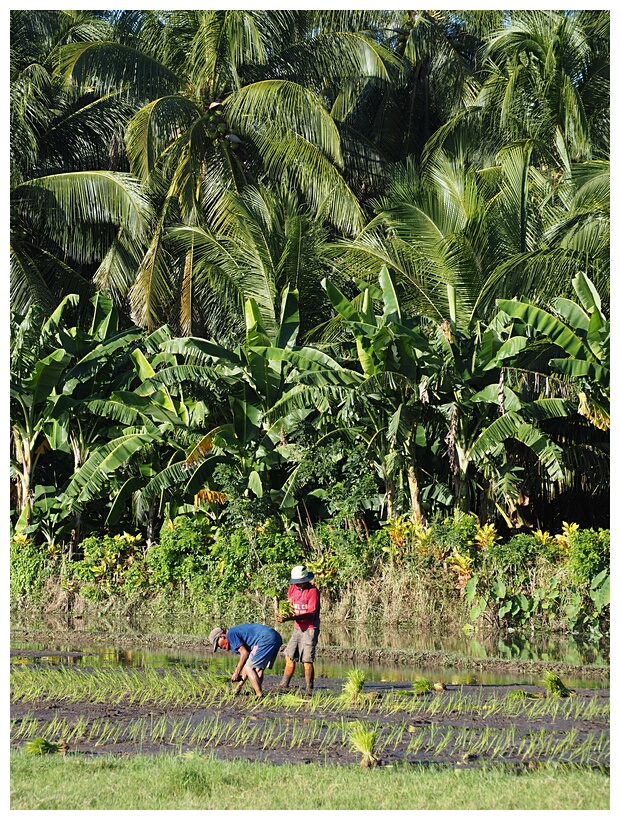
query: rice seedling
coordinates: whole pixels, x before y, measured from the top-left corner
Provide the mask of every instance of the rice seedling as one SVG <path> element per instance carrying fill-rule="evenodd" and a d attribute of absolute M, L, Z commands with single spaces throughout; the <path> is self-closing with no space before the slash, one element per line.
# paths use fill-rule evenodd
<path fill-rule="evenodd" d="M 106 721 L 96 742 L 95 741 L 95 746 L 101 745 L 105 745 L 115 734 L 118 727 L 114 724 Z"/>
<path fill-rule="evenodd" d="M 161 744 L 164 740 L 166 735 L 168 724 L 168 717 L 164 714 L 154 721 L 151 714 L 151 727 L 150 725 L 151 738 L 156 742 Z"/>
<path fill-rule="evenodd" d="M 87 739 L 89 743 L 96 737 L 98 736 L 100 731 L 103 724 L 103 718 L 98 718 L 93 721 L 90 725 L 90 729 L 89 734 Z"/>
<path fill-rule="evenodd" d="M 287 709 L 298 711 L 307 703 L 302 696 L 296 692 L 286 692 L 276 695 L 279 703 Z"/>
<path fill-rule="evenodd" d="M 127 733 L 128 738 L 134 743 L 138 742 L 138 741 L 142 734 L 142 731 L 145 720 L 144 718 L 138 718 L 138 719 L 131 721 L 128 726 Z"/>
<path fill-rule="evenodd" d="M 289 619 L 294 617 L 295 614 L 294 609 L 292 602 L 287 599 L 278 603 L 278 614 L 283 618 Z"/>
<path fill-rule="evenodd" d="M 542 698 L 544 694 L 540 693 L 531 693 L 521 689 L 517 689 L 509 693 L 508 696 L 509 698 L 517 700 L 529 699 Z"/>
<path fill-rule="evenodd" d="M 406 749 L 406 754 L 417 752 L 421 750 L 425 744 L 426 738 L 424 730 L 418 731 L 416 726 L 416 731 L 412 735 Z M 411 726 L 410 729 L 411 732 Z"/>
<path fill-rule="evenodd" d="M 430 701 L 426 710 L 428 715 L 433 716 L 437 715 L 443 711 L 444 711 L 444 704 L 438 699 L 434 699 Z"/>
<path fill-rule="evenodd" d="M 195 726 L 189 741 L 189 746 L 194 746 L 198 745 L 202 742 L 204 735 L 205 728 L 204 721 L 202 721 Z M 152 739 L 156 741 L 162 742 L 164 736 L 160 738 L 152 733 Z"/>
<path fill-rule="evenodd" d="M 52 736 L 56 736 L 60 734 L 59 729 L 64 723 L 59 717 L 57 711 L 51 721 L 47 725 L 46 730 L 48 735 Z"/>
<path fill-rule="evenodd" d="M 349 743 L 351 748 L 363 756 L 359 764 L 363 767 L 373 767 L 379 763 L 379 759 L 375 752 L 377 734 L 376 730 L 368 729 L 361 723 L 356 723 L 351 728 L 349 734 Z"/>
<path fill-rule="evenodd" d="M 356 703 L 359 699 L 362 692 L 365 681 L 365 674 L 363 670 L 353 669 L 348 672 L 342 690 L 342 698 L 350 704 Z"/>
<path fill-rule="evenodd" d="M 413 690 L 416 695 L 420 695 L 424 694 L 433 690 L 433 685 L 430 680 L 422 676 L 416 676 L 413 682 Z"/>
<path fill-rule="evenodd" d="M 55 754 L 60 752 L 60 748 L 59 744 L 51 742 L 41 736 L 37 738 L 29 741 L 24 746 L 24 752 L 29 755 Z"/>
<path fill-rule="evenodd" d="M 543 683 L 546 688 L 548 697 L 572 697 L 576 695 L 574 691 L 567 688 L 558 675 L 550 671 L 545 671 L 543 674 Z"/>
<path fill-rule="evenodd" d="M 17 739 L 27 735 L 35 734 L 39 722 L 32 712 L 28 712 L 23 718 L 20 725 L 19 723 L 14 733 L 14 738 Z"/>
<path fill-rule="evenodd" d="M 436 754 L 440 754 L 450 741 L 454 733 L 454 729 L 450 727 L 443 735 L 440 740 L 436 745 L 434 750 Z"/>
<path fill-rule="evenodd" d="M 384 743 L 384 748 L 397 748 L 402 741 L 403 736 L 407 728 L 407 723 L 401 723 L 401 724 L 393 728 L 387 736 Z"/>
<path fill-rule="evenodd" d="M 76 740 L 80 740 L 85 736 L 89 723 L 88 719 L 84 716 L 80 715 L 75 725 L 71 730 L 69 734 L 69 740 L 75 739 Z"/>

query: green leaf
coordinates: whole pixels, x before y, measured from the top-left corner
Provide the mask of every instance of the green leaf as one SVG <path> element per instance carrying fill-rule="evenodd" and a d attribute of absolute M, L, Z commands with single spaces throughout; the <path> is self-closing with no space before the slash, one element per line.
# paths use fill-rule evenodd
<path fill-rule="evenodd" d="M 71 358 L 65 351 L 58 349 L 36 363 L 34 371 L 30 377 L 24 381 L 24 387 L 32 391 L 33 396 L 32 401 L 33 405 L 39 404 L 45 401 L 50 395 L 59 382 L 61 375 L 69 363 Z"/>
<path fill-rule="evenodd" d="M 478 579 L 477 576 L 473 576 L 466 584 L 464 590 L 464 597 L 470 604 L 476 595 L 476 591 Z"/>
<path fill-rule="evenodd" d="M 331 281 L 326 278 L 321 283 L 325 290 L 334 308 L 341 316 L 349 321 L 359 323 L 363 321 L 361 316 L 355 309 L 351 303 Z"/>
<path fill-rule="evenodd" d="M 299 302 L 299 297 L 297 289 L 289 290 L 288 284 L 282 294 L 280 322 L 276 340 L 276 346 L 282 348 L 292 348 L 295 344 L 298 335 L 300 323 Z"/>
<path fill-rule="evenodd" d="M 496 579 L 493 584 L 492 588 L 495 596 L 497 600 L 501 600 L 505 598 L 506 594 L 506 586 L 504 582 L 500 579 Z"/>
<path fill-rule="evenodd" d="M 259 473 L 256 471 L 252 471 L 248 478 L 248 487 L 257 497 L 261 498 L 263 495 L 263 487 L 261 479 Z"/>
<path fill-rule="evenodd" d="M 586 347 L 575 333 L 556 317 L 543 310 L 525 302 L 500 299 L 497 302 L 499 308 L 512 317 L 520 320 L 548 338 L 572 356 L 582 359 L 593 359 Z"/>
<path fill-rule="evenodd" d="M 66 490 L 66 494 L 69 498 L 73 498 L 78 505 L 101 496 L 104 492 L 110 476 L 136 452 L 140 450 L 143 446 L 153 441 L 153 436 L 143 433 L 127 433 L 97 448 L 72 478 Z"/>
<path fill-rule="evenodd" d="M 525 595 L 520 593 L 517 597 L 519 602 L 520 608 L 524 613 L 528 613 L 531 608 L 531 602 Z"/>
<path fill-rule="evenodd" d="M 503 618 L 506 614 L 511 612 L 512 608 L 512 601 L 509 601 L 501 607 L 498 611 L 498 616 L 499 618 Z"/>
<path fill-rule="evenodd" d="M 607 576 L 599 588 L 591 591 L 590 596 L 595 606 L 598 613 L 600 613 L 604 607 L 610 604 L 610 579 L 608 574 Z"/>
<path fill-rule="evenodd" d="M 590 586 L 591 590 L 596 590 L 603 582 L 609 575 L 608 570 L 604 569 L 595 576 L 592 580 Z"/>
<path fill-rule="evenodd" d="M 379 283 L 382 289 L 384 306 L 383 319 L 384 325 L 391 323 L 401 323 L 401 312 L 395 288 L 386 266 L 384 265 L 381 269 L 378 277 Z"/>
<path fill-rule="evenodd" d="M 127 500 L 131 497 L 132 493 L 136 491 L 145 485 L 146 479 L 141 476 L 135 476 L 130 478 L 123 484 L 113 500 L 111 508 L 106 519 L 106 525 L 112 525 L 117 524 L 126 506 Z"/>

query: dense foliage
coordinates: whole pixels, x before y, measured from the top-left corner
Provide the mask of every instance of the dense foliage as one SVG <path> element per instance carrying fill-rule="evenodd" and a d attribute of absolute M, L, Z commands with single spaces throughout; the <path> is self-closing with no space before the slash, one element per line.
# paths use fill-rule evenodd
<path fill-rule="evenodd" d="M 432 552 L 419 556 L 418 572 L 462 563 L 461 589 L 474 605 L 518 618 L 544 598 L 523 592 L 524 577 L 538 561 L 568 561 L 578 612 L 596 612 L 606 564 L 604 536 L 592 535 L 609 524 L 609 13 L 605 11 L 31 11 L 11 11 L 11 468 L 14 588 L 22 592 L 48 558 L 76 565 L 62 577 L 95 598 L 117 589 L 172 585 L 191 595 L 244 583 L 275 596 L 287 565 L 306 556 L 335 590 L 344 576 L 361 581 L 402 559 L 383 525 L 434 528 Z M 569 557 L 548 552 L 534 530 L 559 532 L 565 520 L 578 525 Z M 483 527 L 496 527 L 503 540 L 480 547 Z"/>

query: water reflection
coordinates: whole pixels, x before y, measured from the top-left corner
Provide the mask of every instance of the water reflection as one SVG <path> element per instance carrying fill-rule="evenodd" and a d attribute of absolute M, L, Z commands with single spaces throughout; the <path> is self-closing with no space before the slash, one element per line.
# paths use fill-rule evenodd
<path fill-rule="evenodd" d="M 208 647 L 187 649 L 154 649 L 138 647 L 130 648 L 111 645 L 105 637 L 101 639 L 102 646 L 94 635 L 92 645 L 78 649 L 70 642 L 60 645 L 11 642 L 11 663 L 31 663 L 90 668 L 113 667 L 139 668 L 144 667 L 171 667 L 206 668 L 221 672 L 232 672 L 239 657 L 231 653 L 212 654 Z M 367 681 L 411 682 L 419 675 L 448 684 L 505 684 L 512 683 L 540 685 L 540 673 L 524 671 L 499 673 L 487 670 L 470 671 L 434 663 L 405 665 L 373 664 L 356 662 L 340 663 L 321 658 L 320 645 L 316 665 L 316 672 L 319 677 L 343 678 L 353 666 L 364 670 Z M 582 664 L 582 651 L 551 641 L 545 650 L 532 647 L 530 641 L 512 636 L 510 640 L 499 639 L 488 647 L 496 649 L 493 656 L 513 659 L 561 661 L 578 666 Z M 458 644 L 459 654 L 475 658 L 490 657 L 490 652 L 478 638 L 469 638 L 466 644 Z M 568 687 L 606 688 L 610 685 L 608 679 L 597 681 L 576 675 L 561 677 Z M 434 635 L 431 642 L 413 641 L 407 644 L 391 644 L 391 648 L 408 648 L 420 651 L 447 651 L 437 639 Z M 336 630 L 324 630 L 325 642 L 335 646 L 337 641 L 347 640 L 346 646 L 365 646 L 354 641 L 349 629 L 344 635 Z M 278 660 L 270 674 L 281 675 L 283 671 L 283 660 Z M 38 650 L 46 653 L 35 658 L 26 654 L 19 654 L 20 650 Z M 377 643 L 367 643 L 366 647 L 376 647 Z M 453 645 L 448 643 L 449 651 L 454 651 Z"/>
<path fill-rule="evenodd" d="M 514 632 L 466 634 L 461 630 L 446 634 L 422 632 L 413 625 L 374 627 L 351 627 L 340 624 L 329 624 L 321 627 L 322 640 L 325 644 L 344 647 L 369 648 L 379 647 L 398 650 L 408 649 L 421 652 L 447 652 L 474 658 L 495 658 L 529 660 L 543 660 L 578 665 L 596 665 L 607 666 L 609 662 L 609 642 L 585 643 L 573 636 L 560 636 L 543 633 L 518 633 Z"/>
<path fill-rule="evenodd" d="M 459 629 L 444 633 L 423 631 L 415 624 L 386 625 L 378 624 L 354 625 L 322 621 L 321 630 L 321 643 L 325 645 L 363 649 L 377 648 L 423 652 L 445 652 L 476 659 L 493 658 L 557 662 L 577 666 L 586 665 L 609 666 L 609 638 L 587 639 L 576 635 L 562 635 L 539 632 L 467 633 Z M 38 629 L 66 632 L 75 629 L 82 634 L 87 630 L 93 633 L 93 642 L 97 633 L 112 633 L 123 639 L 117 642 L 127 644 L 134 635 L 138 645 L 144 637 L 157 636 L 165 642 L 171 635 L 176 643 L 189 643 L 188 636 L 204 640 L 207 653 L 207 637 L 214 624 L 210 619 L 198 618 L 194 621 L 176 622 L 172 620 L 143 623 L 129 619 L 113 619 L 101 617 L 95 622 L 47 616 L 38 626 L 31 621 L 21 624 L 18 617 L 13 617 L 12 628 L 33 631 Z M 142 649 L 104 650 L 126 653 L 122 660 L 115 658 L 114 662 L 132 665 Z M 292 624 L 276 625 L 286 642 L 292 629 Z"/>

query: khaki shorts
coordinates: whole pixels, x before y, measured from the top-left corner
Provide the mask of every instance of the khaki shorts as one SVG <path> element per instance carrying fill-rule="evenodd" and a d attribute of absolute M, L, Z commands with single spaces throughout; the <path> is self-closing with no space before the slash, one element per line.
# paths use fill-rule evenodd
<path fill-rule="evenodd" d="M 303 631 L 297 628 L 294 628 L 290 639 L 285 649 L 284 654 L 294 661 L 305 663 L 313 663 L 315 659 L 315 651 L 319 635 L 319 628 L 310 628 Z"/>

